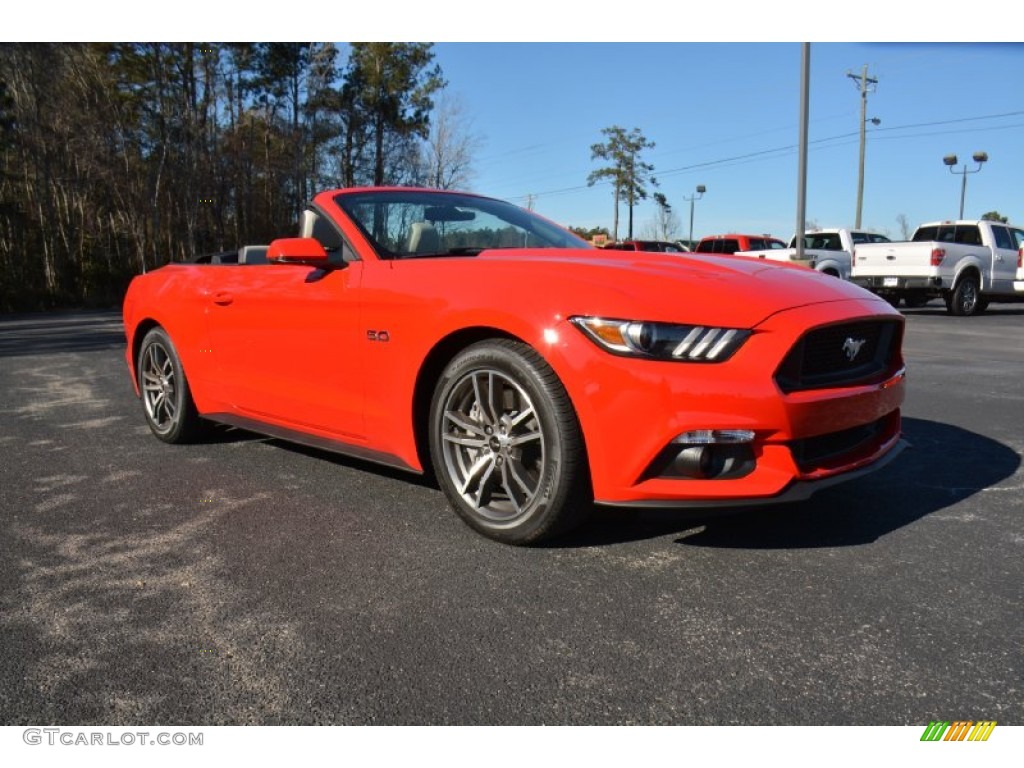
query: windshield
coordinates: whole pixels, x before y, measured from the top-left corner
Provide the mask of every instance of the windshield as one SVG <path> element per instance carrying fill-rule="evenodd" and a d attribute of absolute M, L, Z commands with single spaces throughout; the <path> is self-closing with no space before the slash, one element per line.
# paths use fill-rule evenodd
<path fill-rule="evenodd" d="M 361 230 L 381 258 L 392 259 L 474 255 L 484 250 L 499 248 L 558 248 L 591 249 L 589 244 L 551 222 L 508 203 L 487 198 L 425 190 L 373 190 L 336 196 L 336 202 Z"/>

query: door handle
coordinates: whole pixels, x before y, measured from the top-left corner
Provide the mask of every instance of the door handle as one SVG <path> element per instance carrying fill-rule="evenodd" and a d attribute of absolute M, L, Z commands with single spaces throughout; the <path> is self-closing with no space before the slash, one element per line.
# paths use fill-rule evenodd
<path fill-rule="evenodd" d="M 230 293 L 225 291 L 221 291 L 214 294 L 213 301 L 216 304 L 223 306 L 230 305 L 233 301 L 233 295 Z"/>

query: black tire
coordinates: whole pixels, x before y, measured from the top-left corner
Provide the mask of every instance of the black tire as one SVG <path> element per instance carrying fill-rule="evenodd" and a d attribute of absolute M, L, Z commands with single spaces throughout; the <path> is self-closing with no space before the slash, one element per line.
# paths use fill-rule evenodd
<path fill-rule="evenodd" d="M 979 293 L 980 289 L 978 278 L 973 274 L 965 274 L 958 280 L 947 302 L 947 310 L 952 314 L 958 316 L 970 316 L 979 313 L 978 307 L 980 300 Z"/>
<path fill-rule="evenodd" d="M 164 442 L 175 444 L 195 442 L 201 439 L 205 432 L 205 423 L 199 416 L 177 352 L 167 333 L 158 327 L 149 331 L 142 341 L 137 362 L 137 375 L 145 418 L 153 434 Z"/>
<path fill-rule="evenodd" d="M 429 437 L 431 459 L 437 480 L 459 515 L 475 530 L 494 540 L 517 545 L 535 544 L 562 534 L 582 523 L 592 507 L 592 495 L 582 434 L 572 403 L 556 374 L 532 348 L 515 340 L 497 339 L 477 343 L 460 352 L 447 366 L 436 384 L 430 410 Z"/>

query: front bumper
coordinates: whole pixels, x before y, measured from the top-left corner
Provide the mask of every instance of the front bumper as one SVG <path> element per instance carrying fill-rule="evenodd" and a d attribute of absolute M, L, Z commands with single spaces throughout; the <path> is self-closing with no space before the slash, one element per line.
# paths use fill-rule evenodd
<path fill-rule="evenodd" d="M 624 359 L 602 352 L 575 330 L 572 346 L 589 345 L 572 351 L 577 370 L 564 378 L 584 431 L 595 498 L 599 504 L 736 505 L 788 500 L 789 489 L 823 481 L 837 482 L 869 469 L 898 448 L 900 442 L 899 409 L 904 397 L 904 371 L 899 354 L 882 380 L 867 384 L 784 393 L 774 379 L 778 366 L 805 331 L 818 326 L 861 319 L 901 317 L 878 298 L 812 305 L 778 313 L 758 326 L 749 340 L 727 363 L 693 364 Z M 650 472 L 676 437 L 691 430 L 746 430 L 755 433 L 750 446 L 754 467 L 740 476 L 693 479 Z M 878 432 L 835 456 L 810 464 L 798 461 L 794 450 L 809 439 L 840 434 L 877 422 Z"/>
<path fill-rule="evenodd" d="M 909 442 L 901 438 L 896 440 L 888 450 L 872 463 L 844 473 L 814 480 L 795 480 L 786 488 L 776 496 L 755 498 L 740 502 L 735 499 L 701 500 L 686 499 L 625 501 L 621 502 L 597 502 L 602 505 L 626 508 L 716 508 L 746 506 L 763 506 L 798 502 L 806 500 L 816 493 L 829 487 L 868 475 L 886 466 L 904 450 L 912 446 Z"/>

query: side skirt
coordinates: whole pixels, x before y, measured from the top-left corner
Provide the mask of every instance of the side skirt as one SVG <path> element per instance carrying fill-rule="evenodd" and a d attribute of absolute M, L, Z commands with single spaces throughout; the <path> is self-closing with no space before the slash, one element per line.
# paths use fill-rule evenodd
<path fill-rule="evenodd" d="M 333 439 L 267 423 L 230 413 L 210 413 L 201 414 L 203 418 L 219 423 L 310 447 L 359 459 L 417 474 L 423 474 L 421 470 L 417 470 L 395 455 L 354 445 Z"/>

